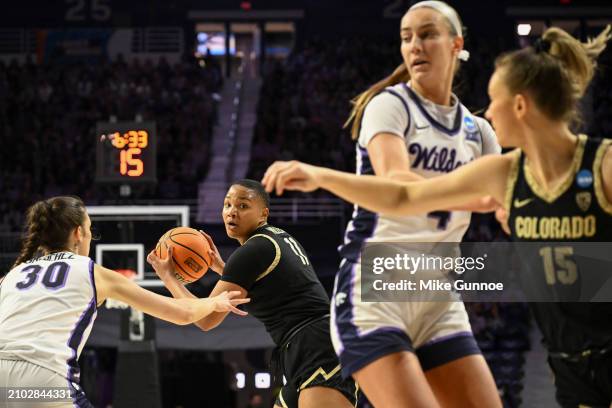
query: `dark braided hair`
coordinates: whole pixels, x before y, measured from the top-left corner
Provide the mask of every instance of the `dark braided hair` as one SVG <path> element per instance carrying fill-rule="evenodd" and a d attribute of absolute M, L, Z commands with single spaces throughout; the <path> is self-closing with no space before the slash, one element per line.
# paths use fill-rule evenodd
<path fill-rule="evenodd" d="M 71 196 L 60 196 L 36 202 L 26 211 L 26 225 L 23 238 L 21 251 L 15 262 L 13 267 L 33 258 L 36 253 L 42 250 L 52 252 L 66 250 L 69 236 L 75 228 L 84 224 L 86 212 L 84 204 L 80 198 Z"/>

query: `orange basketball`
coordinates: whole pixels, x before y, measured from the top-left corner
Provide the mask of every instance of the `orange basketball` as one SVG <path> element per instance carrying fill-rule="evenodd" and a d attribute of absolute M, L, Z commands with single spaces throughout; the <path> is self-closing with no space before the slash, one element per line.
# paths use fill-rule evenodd
<path fill-rule="evenodd" d="M 185 283 L 190 283 L 199 279 L 206 273 L 212 262 L 211 258 L 208 253 L 210 249 L 208 242 L 201 233 L 192 228 L 184 227 L 177 227 L 166 232 L 160 239 L 155 249 L 155 254 L 164 260 L 167 256 L 169 247 L 173 247 L 173 260 L 175 267 L 175 275 L 178 280 Z"/>

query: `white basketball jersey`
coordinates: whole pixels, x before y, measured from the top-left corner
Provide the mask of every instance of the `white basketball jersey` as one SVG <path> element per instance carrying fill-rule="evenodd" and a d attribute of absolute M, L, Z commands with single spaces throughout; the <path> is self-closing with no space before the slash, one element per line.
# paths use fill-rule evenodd
<path fill-rule="evenodd" d="M 88 338 L 97 314 L 97 300 L 93 273 L 94 263 L 90 258 L 67 252 L 60 252 L 27 261 L 12 269 L 5 277 L 0 286 L 0 359 L 15 359 L 24 360 L 45 367 L 74 382 L 79 382 L 79 373 L 78 358 Z"/>
<path fill-rule="evenodd" d="M 391 133 L 403 138 L 410 158 L 411 171 L 426 178 L 435 177 L 449 172 L 485 154 L 497 153 L 501 150 L 491 127 L 487 121 L 474 115 L 453 96 L 454 103 L 451 107 L 436 105 L 422 98 L 406 84 L 402 83 L 386 89 L 371 100 L 366 107 L 361 125 L 357 147 L 357 174 L 374 174 L 367 150 L 369 141 L 379 133 Z M 344 244 L 340 249 L 341 256 L 357 263 L 364 241 L 402 242 L 460 242 L 470 223 L 470 211 L 437 211 L 415 216 L 394 217 L 373 213 L 356 206 L 353 216 L 347 227 Z"/>

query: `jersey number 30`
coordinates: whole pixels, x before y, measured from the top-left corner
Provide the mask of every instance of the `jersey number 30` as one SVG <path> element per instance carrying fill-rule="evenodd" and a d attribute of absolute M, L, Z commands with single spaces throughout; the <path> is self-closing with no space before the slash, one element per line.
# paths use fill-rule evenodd
<path fill-rule="evenodd" d="M 42 279 L 42 283 L 47 289 L 56 290 L 64 286 L 70 266 L 64 262 L 54 262 L 46 268 L 45 272 Z M 43 267 L 39 265 L 34 264 L 28 266 L 21 270 L 22 273 L 27 273 L 24 280 L 16 284 L 16 287 L 21 290 L 27 289 L 34 285 L 37 281 L 40 273 L 43 269 Z"/>

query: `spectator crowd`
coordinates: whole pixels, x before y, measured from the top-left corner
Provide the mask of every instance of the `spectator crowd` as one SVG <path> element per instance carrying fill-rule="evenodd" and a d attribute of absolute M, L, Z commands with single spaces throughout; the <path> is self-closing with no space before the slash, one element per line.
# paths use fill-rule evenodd
<path fill-rule="evenodd" d="M 216 116 L 216 102 L 213 94 L 219 91 L 222 82 L 221 71 L 213 64 L 199 63 L 191 58 L 170 65 L 163 57 L 157 62 L 136 60 L 129 63 L 120 58 L 104 64 L 34 64 L 0 63 L 0 138 L 2 145 L 0 152 L 0 193 L 4 198 L 0 204 L 0 231 L 16 231 L 20 229 L 24 209 L 40 198 L 63 194 L 80 195 L 88 205 L 119 196 L 117 188 L 112 189 L 95 183 L 95 152 L 99 137 L 96 133 L 96 123 L 100 121 L 155 121 L 157 128 L 157 184 L 145 185 L 134 189 L 133 198 L 195 198 L 198 182 L 208 170 L 209 147 Z"/>

